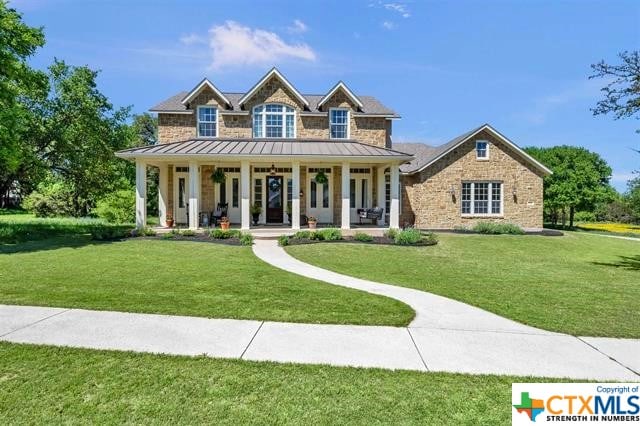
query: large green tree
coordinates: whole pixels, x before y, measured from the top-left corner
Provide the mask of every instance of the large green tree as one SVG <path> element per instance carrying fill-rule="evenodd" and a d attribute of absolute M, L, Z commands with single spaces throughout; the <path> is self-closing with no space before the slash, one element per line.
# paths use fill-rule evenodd
<path fill-rule="evenodd" d="M 525 151 L 552 170 L 554 173 L 544 178 L 544 195 L 545 211 L 555 222 L 560 215 L 564 219 L 566 213 L 569 213 L 569 225 L 573 226 L 574 213 L 579 210 L 594 210 L 597 204 L 609 201 L 613 198 L 615 191 L 609 184 L 612 171 L 606 162 L 597 153 L 591 152 L 584 148 L 565 145 L 545 148 L 533 147 L 525 148 Z"/>
<path fill-rule="evenodd" d="M 30 27 L 23 23 L 21 15 L 14 9 L 8 7 L 4 0 L 0 0 L 0 207 L 4 207 L 8 201 L 9 190 L 16 188 L 26 193 L 35 185 L 42 171 L 36 149 L 30 143 L 29 135 L 37 124 L 32 114 L 32 105 L 45 98 L 47 91 L 47 80 L 45 74 L 29 67 L 27 60 L 40 47 L 44 45 L 44 35 L 42 29 Z"/>
<path fill-rule="evenodd" d="M 136 146 L 154 145 L 158 143 L 157 136 L 157 118 L 148 113 L 142 113 L 144 114 L 134 115 L 133 119 L 132 128 L 136 138 L 135 143 Z M 154 167 L 148 167 L 147 172 L 147 211 L 148 215 L 158 215 L 158 192 L 159 176 L 158 169 Z"/>

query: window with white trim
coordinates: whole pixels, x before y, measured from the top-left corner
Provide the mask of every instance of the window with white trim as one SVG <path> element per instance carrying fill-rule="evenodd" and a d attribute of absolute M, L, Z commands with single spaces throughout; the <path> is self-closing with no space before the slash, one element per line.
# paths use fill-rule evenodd
<path fill-rule="evenodd" d="M 345 109 L 330 109 L 330 137 L 333 139 L 345 139 L 349 138 L 349 111 Z"/>
<path fill-rule="evenodd" d="M 208 106 L 198 106 L 197 110 L 198 132 L 198 137 L 217 137 L 217 108 Z"/>
<path fill-rule="evenodd" d="M 464 215 L 502 215 L 502 188 L 503 186 L 501 182 L 463 182 L 461 193 L 461 213 Z"/>
<path fill-rule="evenodd" d="M 257 106 L 253 110 L 253 136 L 256 138 L 295 138 L 295 110 L 291 107 L 285 105 L 275 104 L 266 104 Z"/>
<path fill-rule="evenodd" d="M 486 141 L 478 140 L 480 141 L 476 141 L 476 155 L 477 159 L 488 159 L 489 157 L 489 143 Z"/>

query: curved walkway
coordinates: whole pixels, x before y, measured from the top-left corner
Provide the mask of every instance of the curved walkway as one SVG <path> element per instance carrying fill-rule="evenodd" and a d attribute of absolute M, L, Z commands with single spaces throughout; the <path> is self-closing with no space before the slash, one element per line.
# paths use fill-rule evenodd
<path fill-rule="evenodd" d="M 413 307 L 417 315 L 408 328 L 398 327 L 303 324 L 161 315 L 40 307 L 0 305 L 0 340 L 12 342 L 185 355 L 202 355 L 250 360 L 304 363 L 396 369 L 550 377 L 567 377 L 580 379 L 640 381 L 640 340 L 578 337 L 549 332 L 526 326 L 462 303 L 421 291 L 372 282 L 335 273 L 303 263 L 291 257 L 273 240 L 257 240 L 254 249 L 256 255 L 272 265 L 300 275 L 397 299 Z"/>

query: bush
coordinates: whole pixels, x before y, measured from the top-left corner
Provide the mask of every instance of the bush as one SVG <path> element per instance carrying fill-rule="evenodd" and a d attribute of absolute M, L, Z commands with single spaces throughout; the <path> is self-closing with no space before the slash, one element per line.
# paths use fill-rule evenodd
<path fill-rule="evenodd" d="M 135 222 L 135 191 L 128 189 L 123 189 L 111 193 L 98 201 L 96 207 L 93 211 L 97 216 L 109 222 L 119 224 Z"/>
<path fill-rule="evenodd" d="M 337 241 L 342 240 L 342 234 L 340 229 L 336 228 L 324 228 L 326 229 L 317 230 L 314 235 L 315 239 L 323 241 Z"/>
<path fill-rule="evenodd" d="M 278 238 L 278 242 L 279 246 L 284 246 L 282 247 L 289 245 L 289 236 L 285 235 L 280 235 Z"/>
<path fill-rule="evenodd" d="M 108 225 L 96 225 L 91 227 L 89 231 L 93 240 L 111 240 L 122 239 L 132 235 L 132 231 L 130 226 L 118 225 Z"/>
<path fill-rule="evenodd" d="M 209 234 L 211 238 L 216 239 L 227 239 L 232 238 L 232 235 L 231 230 L 213 229 Z"/>
<path fill-rule="evenodd" d="M 395 238 L 399 231 L 397 229 L 393 228 L 389 228 L 389 229 L 385 231 L 383 235 L 388 238 L 392 239 L 396 239 Z"/>
<path fill-rule="evenodd" d="M 301 230 L 303 231 L 298 231 L 290 238 L 299 239 L 311 239 L 314 233 L 311 231 L 305 230 Z"/>
<path fill-rule="evenodd" d="M 414 245 L 420 243 L 423 237 L 419 230 L 412 228 L 408 228 L 397 232 L 394 238 L 395 244 L 402 245 Z"/>
<path fill-rule="evenodd" d="M 133 237 L 156 236 L 156 233 L 153 229 L 149 227 L 139 229 L 137 228 L 130 231 L 130 236 Z"/>
<path fill-rule="evenodd" d="M 438 243 L 438 239 L 436 235 L 434 233 L 430 232 L 424 232 L 423 231 L 422 236 L 421 244 L 428 245 L 434 245 Z"/>
<path fill-rule="evenodd" d="M 22 203 L 22 207 L 32 213 L 37 217 L 53 217 L 70 216 L 74 213 L 72 197 L 72 190 L 61 182 L 55 182 L 47 181 L 38 185 L 37 189 L 27 196 Z"/>
<path fill-rule="evenodd" d="M 183 231 L 179 234 L 185 237 L 193 237 L 197 235 L 197 233 L 193 230 L 187 229 Z"/>
<path fill-rule="evenodd" d="M 254 245 L 253 244 L 253 242 L 254 238 L 252 234 L 248 233 L 242 233 L 239 239 L 241 245 L 248 246 Z"/>
<path fill-rule="evenodd" d="M 482 222 L 478 222 L 472 229 L 476 232 L 484 234 L 505 234 L 520 235 L 525 233 L 519 226 L 513 224 L 507 223 Z"/>
<path fill-rule="evenodd" d="M 577 222 L 595 222 L 596 220 L 596 214 L 593 212 L 585 211 L 581 211 L 576 213 L 575 212 L 574 220 Z"/>
<path fill-rule="evenodd" d="M 356 232 L 354 236 L 354 240 L 362 242 L 371 242 L 373 241 L 373 237 L 371 235 L 361 232 Z"/>

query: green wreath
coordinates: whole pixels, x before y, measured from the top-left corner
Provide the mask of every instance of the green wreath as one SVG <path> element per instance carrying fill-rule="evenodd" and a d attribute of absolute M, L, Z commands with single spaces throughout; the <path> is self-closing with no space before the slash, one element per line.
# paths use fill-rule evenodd
<path fill-rule="evenodd" d="M 226 177 L 224 171 L 220 168 L 216 168 L 212 173 L 210 177 L 213 183 L 224 183 L 226 179 Z"/>
<path fill-rule="evenodd" d="M 279 190 L 281 186 L 278 180 L 271 180 L 269 184 L 270 189 L 274 192 Z"/>
<path fill-rule="evenodd" d="M 316 183 L 321 184 L 325 184 L 328 182 L 328 178 L 324 171 L 320 170 L 321 171 L 318 171 L 314 179 Z"/>

